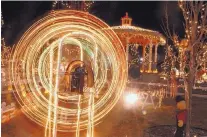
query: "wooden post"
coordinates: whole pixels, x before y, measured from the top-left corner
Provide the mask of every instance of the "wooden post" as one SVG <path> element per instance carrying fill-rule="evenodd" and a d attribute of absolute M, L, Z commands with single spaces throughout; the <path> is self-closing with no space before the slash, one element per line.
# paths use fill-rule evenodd
<path fill-rule="evenodd" d="M 157 62 L 157 54 L 158 44 L 156 44 L 155 47 L 155 55 L 154 60 L 155 68 L 154 73 L 157 73 L 157 66 L 156 68 Z"/>
<path fill-rule="evenodd" d="M 149 57 L 148 71 L 150 74 L 152 71 L 152 50 L 153 46 L 152 41 L 149 46 L 150 46 Z"/>
<path fill-rule="evenodd" d="M 145 55 L 146 49 L 146 45 L 143 45 L 143 49 L 142 56 L 143 59 L 142 64 L 142 68 L 141 72 L 144 72 L 145 70 L 144 66 L 145 60 Z"/>

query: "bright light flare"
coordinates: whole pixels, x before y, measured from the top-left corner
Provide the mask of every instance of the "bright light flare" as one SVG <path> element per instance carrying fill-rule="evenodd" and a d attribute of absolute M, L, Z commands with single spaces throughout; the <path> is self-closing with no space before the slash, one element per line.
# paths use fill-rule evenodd
<path fill-rule="evenodd" d="M 125 99 L 126 103 L 131 104 L 135 104 L 139 98 L 137 94 L 133 93 L 130 93 L 126 95 Z"/>

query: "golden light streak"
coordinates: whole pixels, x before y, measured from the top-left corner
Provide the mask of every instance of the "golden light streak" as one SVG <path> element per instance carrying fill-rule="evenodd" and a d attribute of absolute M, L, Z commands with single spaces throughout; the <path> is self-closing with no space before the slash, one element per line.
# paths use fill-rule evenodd
<path fill-rule="evenodd" d="M 80 117 L 81 105 L 80 107 L 81 103 L 81 95 L 79 95 L 78 98 L 78 112 L 77 117 L 77 121 L 76 125 L 77 123 L 76 130 L 76 137 L 79 137 L 80 131 Z"/>
<path fill-rule="evenodd" d="M 22 108 L 22 110 L 28 118 L 42 126 L 45 127 L 45 136 L 56 136 L 56 131 L 67 132 L 76 131 L 78 122 L 79 124 L 79 130 L 87 129 L 88 127 L 89 109 L 92 109 L 91 117 L 92 133 L 93 131 L 93 125 L 100 123 L 100 121 L 114 106 L 120 97 L 125 86 L 127 77 L 127 66 L 124 48 L 119 39 L 112 29 L 102 29 L 105 28 L 109 28 L 109 26 L 95 16 L 83 12 L 66 10 L 50 12 L 31 26 L 24 34 L 16 45 L 14 51 L 11 64 L 11 79 L 14 83 L 18 101 Z M 92 97 L 88 93 L 90 92 L 90 88 L 84 86 L 84 98 L 80 99 L 79 95 L 63 91 L 62 71 L 60 69 L 64 63 L 68 64 L 72 61 L 77 60 L 81 60 L 85 63 L 92 67 L 95 77 L 95 84 L 93 88 L 93 95 L 98 95 L 97 99 L 89 99 Z M 77 112 L 81 112 L 81 121 L 77 122 Z M 67 58 L 65 62 L 61 61 L 63 57 Z M 92 108 L 88 105 L 91 100 L 92 103 Z M 19 82 L 23 79 L 29 82 Z M 59 114 L 64 115 L 64 119 L 58 115 Z M 80 109 L 77 105 L 78 101 L 81 107 Z M 68 54 L 63 50 L 68 49 Z M 26 93 L 24 98 L 22 93 Z M 47 95 L 44 91 L 48 91 Z M 53 54 L 53 61 L 49 61 L 52 59 Z"/>
<path fill-rule="evenodd" d="M 51 111 L 52 113 L 51 109 L 52 101 L 52 96 L 51 92 L 53 91 L 53 85 L 52 87 L 53 83 L 52 85 L 53 75 L 53 50 L 54 49 L 50 48 L 50 92 L 49 97 L 48 112 L 48 116 L 45 128 L 45 137 L 51 137 L 51 121 L 50 123 L 51 117 Z M 49 133 L 46 132 L 48 131 Z"/>
<path fill-rule="evenodd" d="M 93 129 L 94 126 L 93 123 L 94 109 L 93 111 L 94 107 L 94 91 L 91 89 L 89 101 L 89 105 L 88 103 L 89 107 L 88 114 L 89 119 L 88 122 L 88 126 L 87 137 L 93 137 L 94 136 L 93 133 L 94 130 Z"/>

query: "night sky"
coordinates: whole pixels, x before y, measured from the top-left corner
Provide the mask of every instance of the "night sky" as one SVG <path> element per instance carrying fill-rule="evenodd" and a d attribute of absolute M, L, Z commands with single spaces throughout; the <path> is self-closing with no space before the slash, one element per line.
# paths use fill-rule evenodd
<path fill-rule="evenodd" d="M 104 21 L 111 26 L 120 25 L 120 20 L 125 14 L 127 11 L 129 15 L 133 19 L 132 24 L 136 26 L 143 27 L 143 28 L 155 30 L 160 32 L 164 35 L 163 31 L 161 27 L 161 22 L 164 17 L 164 9 L 167 3 L 169 14 L 170 24 L 174 26 L 175 29 L 179 30 L 182 23 L 180 19 L 180 12 L 177 5 L 177 2 L 154 2 L 156 1 L 151 2 L 147 1 L 143 2 L 137 1 L 119 1 L 121 2 L 115 1 L 105 1 L 101 2 L 96 1 L 89 12 L 100 18 Z M 29 26 L 35 21 L 50 10 L 52 9 L 52 1 L 43 1 L 45 2 L 40 1 L 28 2 L 24 1 L 18 2 L 14 2 L 2 1 L 2 13 L 5 23 L 2 29 L 2 33 L 7 45 L 13 45 L 20 38 L 24 31 L 26 31 Z"/>

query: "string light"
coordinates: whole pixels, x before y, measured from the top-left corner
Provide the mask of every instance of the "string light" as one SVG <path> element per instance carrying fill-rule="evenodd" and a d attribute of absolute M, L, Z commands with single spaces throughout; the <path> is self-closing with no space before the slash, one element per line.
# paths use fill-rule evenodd
<path fill-rule="evenodd" d="M 85 1 L 54 1 L 52 5 L 53 9 L 65 9 L 74 10 L 78 10 L 88 12 L 94 2 L 89 0 Z"/>
<path fill-rule="evenodd" d="M 3 16 L 1 11 L 1 28 L 4 24 L 4 21 Z"/>
<path fill-rule="evenodd" d="M 175 62 L 179 64 L 178 70 L 180 74 L 178 77 L 181 78 L 186 78 L 189 76 L 190 68 L 191 63 L 190 56 L 189 52 L 191 52 L 190 47 L 189 49 L 187 48 L 191 46 L 191 44 L 189 44 L 189 40 L 191 43 L 195 43 L 195 41 L 200 41 L 198 42 L 200 43 L 193 47 L 200 47 L 199 49 L 199 53 L 196 53 L 196 58 L 195 60 L 197 65 L 201 67 L 201 70 L 206 70 L 206 68 L 204 64 L 207 62 L 206 57 L 203 56 L 203 52 L 206 50 L 202 48 L 202 47 L 205 47 L 205 43 L 201 42 L 203 41 L 203 36 L 201 32 L 203 31 L 202 27 L 203 25 L 202 23 L 204 22 L 205 25 L 206 21 L 203 21 L 204 19 L 204 10 L 205 12 L 204 5 L 205 7 L 204 3 L 202 6 L 203 8 L 199 8 L 200 11 L 198 12 L 194 12 L 192 11 L 196 9 L 187 8 L 189 3 L 190 2 L 185 2 L 179 1 L 179 7 L 182 9 L 184 17 L 186 21 L 186 23 L 190 23 L 186 25 L 185 32 L 186 32 L 185 37 L 187 37 L 186 44 L 183 44 L 184 39 L 183 41 L 182 37 L 178 42 L 178 38 L 173 40 L 175 46 L 173 47 L 177 50 L 176 53 L 171 52 L 169 52 L 173 54 L 168 54 L 166 50 L 166 56 L 172 60 L 168 61 L 170 60 L 165 60 L 164 63 L 166 65 L 163 65 L 165 71 L 164 72 L 165 75 L 171 77 L 168 71 L 170 71 L 175 67 L 174 64 Z M 200 71 L 196 69 L 195 67 L 196 73 L 195 83 L 199 83 L 206 82 L 199 76 L 196 75 L 198 75 L 197 72 Z M 201 16 L 197 16 L 199 17 L 197 21 L 193 18 L 195 13 L 201 13 Z M 204 87 L 198 86 L 193 88 L 195 89 L 200 88 L 198 89 L 206 90 L 206 88 Z M 197 40 L 193 41 L 191 39 L 192 37 L 196 39 Z M 194 30 L 199 33 L 194 34 L 193 32 Z M 183 85 L 177 86 L 180 87 L 184 88 L 184 86 Z M 178 56 L 174 54 L 179 53 Z M 199 2 L 199 7 L 200 7 L 200 3 Z M 192 24 L 196 24 L 197 25 L 192 25 Z M 200 58 L 200 60 L 196 59 L 199 58 Z M 188 14 L 191 13 L 193 14 Z M 183 46 L 186 45 L 188 46 Z M 173 63 L 168 63 L 171 62 Z"/>

